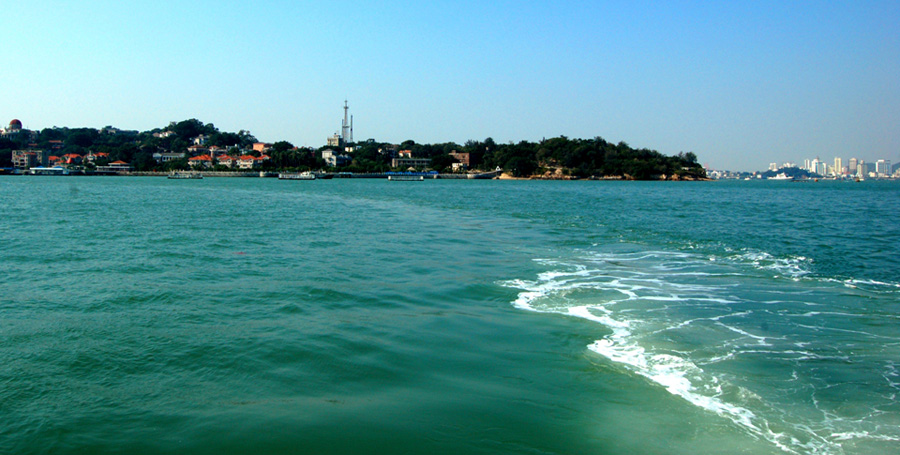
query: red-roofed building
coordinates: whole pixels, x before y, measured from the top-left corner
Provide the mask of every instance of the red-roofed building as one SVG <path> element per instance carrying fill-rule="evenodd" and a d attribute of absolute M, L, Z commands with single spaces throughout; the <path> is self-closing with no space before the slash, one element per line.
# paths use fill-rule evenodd
<path fill-rule="evenodd" d="M 228 155 L 223 155 L 217 158 L 217 160 L 218 164 L 223 165 L 227 167 L 233 167 L 236 161 L 237 160 L 233 157 Z"/>
<path fill-rule="evenodd" d="M 237 164 L 239 169 L 253 169 L 258 168 L 261 162 L 256 159 L 258 158 L 250 155 L 244 155 L 237 158 Z"/>
<path fill-rule="evenodd" d="M 61 157 L 63 160 L 65 164 L 81 164 L 84 158 L 80 155 L 72 153 L 73 154 L 68 154 L 64 155 Z"/>
<path fill-rule="evenodd" d="M 99 152 L 95 153 L 91 151 L 84 157 L 84 161 L 91 162 L 93 162 L 97 160 L 104 159 L 108 160 L 109 158 L 109 154 L 104 152 Z"/>
<path fill-rule="evenodd" d="M 193 168 L 203 167 L 204 168 L 208 168 L 212 167 L 212 158 L 208 155 L 200 155 L 202 156 L 192 157 L 188 159 L 189 165 Z"/>
<path fill-rule="evenodd" d="M 98 171 L 113 172 L 129 172 L 133 170 L 132 166 L 128 163 L 120 160 L 118 160 L 108 164 L 107 166 L 98 166 L 97 169 Z"/>

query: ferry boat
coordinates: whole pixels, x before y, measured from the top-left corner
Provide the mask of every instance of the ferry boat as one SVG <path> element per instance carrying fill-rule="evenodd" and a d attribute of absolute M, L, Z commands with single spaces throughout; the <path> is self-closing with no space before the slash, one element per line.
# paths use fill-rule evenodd
<path fill-rule="evenodd" d="M 183 172 L 173 172 L 166 177 L 169 179 L 202 179 L 203 177 L 201 173 Z"/>
<path fill-rule="evenodd" d="M 794 180 L 794 177 L 788 176 L 784 173 L 780 173 L 773 177 L 770 177 L 769 180 Z"/>
<path fill-rule="evenodd" d="M 36 167 L 28 169 L 25 174 L 28 175 L 66 175 L 64 176 L 81 174 L 81 171 L 76 170 L 72 170 L 59 166 L 52 167 Z"/>
<path fill-rule="evenodd" d="M 389 175 L 388 178 L 389 181 L 424 181 L 424 175 Z"/>
<path fill-rule="evenodd" d="M 308 171 L 300 173 L 279 173 L 278 178 L 280 180 L 316 180 L 316 175 Z"/>

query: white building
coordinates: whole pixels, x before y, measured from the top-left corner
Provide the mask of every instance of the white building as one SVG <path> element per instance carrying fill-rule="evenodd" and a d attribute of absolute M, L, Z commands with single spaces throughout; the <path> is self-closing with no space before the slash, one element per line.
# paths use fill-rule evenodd
<path fill-rule="evenodd" d="M 328 166 L 333 167 L 337 167 L 345 165 L 351 162 L 352 160 L 351 156 L 335 153 L 332 149 L 327 149 L 322 152 L 322 157 L 326 162 Z"/>

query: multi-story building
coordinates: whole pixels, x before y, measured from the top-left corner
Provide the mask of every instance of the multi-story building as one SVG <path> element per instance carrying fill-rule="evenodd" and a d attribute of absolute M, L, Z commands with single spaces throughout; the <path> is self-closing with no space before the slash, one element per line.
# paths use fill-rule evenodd
<path fill-rule="evenodd" d="M 334 147 L 338 148 L 343 146 L 343 140 L 340 135 L 341 134 L 336 133 L 333 135 L 328 137 L 327 140 L 327 146 L 330 147 Z"/>
<path fill-rule="evenodd" d="M 192 157 L 188 159 L 189 165 L 193 168 L 211 168 L 213 165 L 212 157 L 208 155 L 200 155 L 202 156 Z"/>
<path fill-rule="evenodd" d="M 427 158 L 393 158 L 392 161 L 392 167 L 397 168 L 406 168 L 410 167 L 417 168 L 426 167 L 431 164 L 431 160 Z"/>
<path fill-rule="evenodd" d="M 187 155 L 183 152 L 174 153 L 176 152 L 157 152 L 152 155 L 153 159 L 159 163 L 166 163 L 175 160 L 185 158 Z"/>
<path fill-rule="evenodd" d="M 449 154 L 461 164 L 463 168 L 468 169 L 471 165 L 471 153 L 466 152 L 462 153 L 455 151 Z"/>
<path fill-rule="evenodd" d="M 14 167 L 18 169 L 26 169 L 39 166 L 47 166 L 49 161 L 49 155 L 48 151 L 39 149 L 29 149 L 25 150 L 12 150 L 12 162 Z"/>
<path fill-rule="evenodd" d="M 848 165 L 848 170 L 851 175 L 855 175 L 857 172 L 858 162 L 857 158 L 854 157 L 849 160 Z"/>
<path fill-rule="evenodd" d="M 351 162 L 352 158 L 350 156 L 336 153 L 332 149 L 327 149 L 322 152 L 322 158 L 326 161 L 327 165 L 333 167 L 337 167 L 342 166 Z"/>
<path fill-rule="evenodd" d="M 268 151 L 273 145 L 274 144 L 268 143 L 257 142 L 252 145 L 252 150 L 258 152 L 263 153 Z"/>
<path fill-rule="evenodd" d="M 819 158 L 815 158 L 809 163 L 808 172 L 818 174 L 824 176 L 828 174 L 828 165 L 824 161 L 820 161 Z"/>
<path fill-rule="evenodd" d="M 225 166 L 230 168 L 233 167 L 236 161 L 236 158 L 226 154 L 226 155 L 219 156 L 217 159 L 218 164 L 221 165 Z"/>
<path fill-rule="evenodd" d="M 119 160 L 112 162 L 105 166 L 98 166 L 97 169 L 98 171 L 113 172 L 129 172 L 133 170 L 133 167 L 129 163 Z"/>
<path fill-rule="evenodd" d="M 875 172 L 878 177 L 889 177 L 892 173 L 891 164 L 889 160 L 880 159 L 876 161 L 875 166 Z"/>
<path fill-rule="evenodd" d="M 834 173 L 837 177 L 838 176 L 842 175 L 843 166 L 841 157 L 835 157 L 834 160 Z"/>

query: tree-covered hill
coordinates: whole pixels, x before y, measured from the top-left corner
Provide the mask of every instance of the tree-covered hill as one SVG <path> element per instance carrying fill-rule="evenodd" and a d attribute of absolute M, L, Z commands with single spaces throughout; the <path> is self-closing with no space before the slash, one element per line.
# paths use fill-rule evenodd
<path fill-rule="evenodd" d="M 669 179 L 701 179 L 707 176 L 692 152 L 666 156 L 654 150 L 633 148 L 624 142 L 613 144 L 599 137 L 591 139 L 572 139 L 561 136 L 535 142 L 523 141 L 516 143 L 499 144 L 490 138 L 480 141 L 468 141 L 462 145 L 452 142 L 432 144 L 419 144 L 411 140 L 396 144 L 369 141 L 351 145 L 351 163 L 341 170 L 356 172 L 381 172 L 391 170 L 391 159 L 398 151 L 409 150 L 414 158 L 430 158 L 430 168 L 446 173 L 461 154 L 468 154 L 471 168 L 489 170 L 500 168 L 518 177 L 586 178 Z M 215 146 L 241 153 L 245 152 L 258 140 L 247 131 L 231 132 L 221 131 L 212 124 L 190 119 L 145 132 L 119 130 L 110 126 L 101 129 L 56 127 L 0 139 L 0 167 L 9 167 L 11 150 L 37 148 L 51 151 L 54 155 L 98 153 L 107 153 L 110 161 L 122 160 L 131 163 L 136 170 L 160 170 L 160 165 L 152 157 L 157 152 L 186 153 L 197 137 L 202 137 L 206 147 Z M 298 148 L 285 141 L 278 141 L 268 151 L 271 158 L 264 166 L 267 170 L 316 168 L 324 165 L 321 154 L 307 148 Z M 167 167 L 188 165 L 186 159 L 167 163 Z"/>

